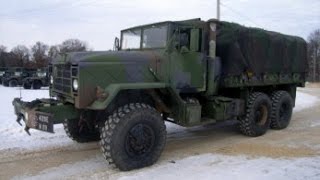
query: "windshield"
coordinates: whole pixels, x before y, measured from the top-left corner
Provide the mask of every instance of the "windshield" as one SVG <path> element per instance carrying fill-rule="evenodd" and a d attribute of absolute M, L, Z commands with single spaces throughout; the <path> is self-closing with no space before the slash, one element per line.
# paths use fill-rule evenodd
<path fill-rule="evenodd" d="M 139 49 L 140 47 L 141 31 L 141 29 L 138 29 L 134 30 L 130 30 L 123 32 L 122 37 L 122 48 L 125 49 Z"/>
<path fill-rule="evenodd" d="M 143 34 L 143 48 L 159 48 L 164 47 L 166 46 L 167 32 L 167 26 L 161 25 L 163 26 L 153 26 L 150 28 L 148 28 L 144 29 Z"/>
<path fill-rule="evenodd" d="M 14 72 L 5 72 L 3 75 L 3 77 L 9 77 L 14 75 Z"/>
<path fill-rule="evenodd" d="M 122 32 L 122 36 L 121 45 L 122 49 L 130 49 L 151 48 L 162 48 L 166 46 L 167 38 L 167 25 L 155 25 L 151 26 L 148 26 L 145 28 L 127 30 Z M 143 38 L 142 41 L 142 47 L 140 47 L 141 45 L 141 37 Z"/>
<path fill-rule="evenodd" d="M 40 77 L 46 77 L 46 72 L 37 72 L 37 76 Z"/>

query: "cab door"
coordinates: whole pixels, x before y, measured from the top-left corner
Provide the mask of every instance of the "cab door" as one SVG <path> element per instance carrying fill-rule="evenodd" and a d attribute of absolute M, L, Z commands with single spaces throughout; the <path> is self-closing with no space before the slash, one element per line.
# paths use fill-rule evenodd
<path fill-rule="evenodd" d="M 189 93 L 205 91 L 206 87 L 206 57 L 204 52 L 203 54 L 203 31 L 201 28 L 187 27 L 179 27 L 174 29 L 173 36 L 173 51 L 169 54 L 170 58 L 170 78 L 171 86 L 177 90 L 182 93 Z"/>

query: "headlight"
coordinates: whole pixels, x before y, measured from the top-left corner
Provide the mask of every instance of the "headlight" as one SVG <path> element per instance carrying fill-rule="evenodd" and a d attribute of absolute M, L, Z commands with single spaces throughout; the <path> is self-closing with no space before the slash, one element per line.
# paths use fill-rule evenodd
<path fill-rule="evenodd" d="M 78 80 L 76 79 L 74 79 L 73 82 L 73 90 L 77 91 L 79 86 L 78 84 Z"/>
<path fill-rule="evenodd" d="M 21 74 L 21 72 L 15 72 L 14 75 L 16 76 L 20 76 Z"/>
<path fill-rule="evenodd" d="M 25 120 L 27 121 L 28 119 L 28 112 L 25 112 L 24 115 Z"/>
<path fill-rule="evenodd" d="M 45 77 L 46 75 L 46 73 L 40 72 L 38 72 L 37 75 L 39 77 Z"/>
<path fill-rule="evenodd" d="M 50 84 L 54 84 L 53 83 L 54 79 L 53 81 L 53 76 L 50 76 Z"/>

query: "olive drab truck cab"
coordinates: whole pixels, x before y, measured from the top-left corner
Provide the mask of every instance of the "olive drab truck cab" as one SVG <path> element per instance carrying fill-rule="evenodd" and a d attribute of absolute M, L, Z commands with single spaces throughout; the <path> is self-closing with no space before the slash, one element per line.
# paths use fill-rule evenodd
<path fill-rule="evenodd" d="M 49 77 L 48 68 L 39 68 L 34 72 L 32 76 L 27 77 L 22 80 L 22 85 L 24 89 L 41 89 L 43 87 L 48 87 L 49 85 Z"/>
<path fill-rule="evenodd" d="M 53 133 L 55 124 L 62 123 L 68 136 L 78 142 L 86 142 L 99 140 L 103 156 L 110 164 L 114 164 L 121 170 L 129 170 L 151 165 L 157 161 L 165 145 L 166 137 L 166 130 L 164 121 L 170 121 L 182 126 L 193 126 L 230 120 L 238 120 L 240 131 L 247 136 L 259 136 L 265 134 L 269 128 L 278 129 L 285 129 L 289 124 L 295 102 L 296 87 L 303 87 L 305 82 L 307 65 L 306 52 L 306 42 L 300 38 L 255 28 L 248 28 L 234 23 L 212 20 L 191 19 L 184 21 L 170 21 L 135 27 L 122 30 L 120 39 L 115 40 L 115 51 L 85 52 L 78 52 L 63 54 L 56 58 L 49 67 L 50 81 L 50 99 L 40 99 L 30 102 L 25 102 L 18 98 L 14 99 L 13 103 L 18 122 L 24 120 L 28 134 L 30 128 Z"/>

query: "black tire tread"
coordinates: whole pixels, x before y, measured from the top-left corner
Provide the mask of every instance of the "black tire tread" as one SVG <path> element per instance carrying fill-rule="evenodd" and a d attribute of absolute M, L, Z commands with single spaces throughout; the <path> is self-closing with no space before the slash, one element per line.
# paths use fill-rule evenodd
<path fill-rule="evenodd" d="M 34 81 L 32 84 L 32 88 L 36 90 L 39 89 L 41 89 L 42 85 L 40 81 Z"/>
<path fill-rule="evenodd" d="M 265 94 L 260 92 L 255 92 L 251 93 L 247 101 L 246 112 L 245 116 L 241 118 L 240 119 L 240 126 L 239 124 L 240 130 L 244 135 L 252 137 L 256 137 L 261 135 L 262 134 L 257 134 L 257 132 L 252 128 L 252 124 L 250 120 L 251 118 L 251 112 L 253 109 L 254 104 L 257 98 L 261 96 L 265 96 L 269 97 Z"/>
<path fill-rule="evenodd" d="M 157 113 L 159 113 L 154 108 L 147 104 L 141 103 L 130 103 L 118 108 L 118 109 L 114 111 L 112 115 L 111 114 L 105 122 L 105 126 L 101 127 L 100 139 L 100 146 L 104 157 L 111 166 L 119 168 L 121 170 L 130 170 L 134 168 L 128 168 L 124 167 L 127 165 L 120 165 L 115 164 L 114 160 L 111 154 L 111 145 L 113 140 L 112 136 L 116 130 L 121 124 L 124 125 L 122 124 L 124 123 L 119 123 L 121 118 L 121 121 L 127 121 L 124 117 L 128 115 L 133 111 L 139 109 L 148 109 Z M 160 129 L 160 132 L 166 134 L 166 128 L 164 123 L 163 121 L 163 125 Z M 163 149 L 158 149 L 154 150 L 157 151 L 160 155 Z M 158 158 L 157 157 L 154 161 L 147 165 L 146 166 L 153 164 Z M 163 148 L 165 143 L 161 145 Z"/>
<path fill-rule="evenodd" d="M 24 82 L 23 84 L 23 88 L 26 89 L 31 89 L 31 84 L 28 82 Z"/>
<path fill-rule="evenodd" d="M 18 81 L 14 79 L 12 80 L 10 80 L 9 83 L 9 87 L 17 87 L 18 85 Z M 13 83 L 14 82 L 16 83 Z"/>
<path fill-rule="evenodd" d="M 277 114 L 276 116 L 277 109 L 278 107 L 277 106 L 283 96 L 289 95 L 291 97 L 289 93 L 285 91 L 276 91 L 271 94 L 272 105 L 271 122 L 270 127 L 273 129 L 283 129 L 287 127 L 280 127 L 278 123 L 276 122 L 277 116 L 276 118 Z"/>
<path fill-rule="evenodd" d="M 79 136 L 78 132 L 79 130 L 79 128 L 74 127 L 72 120 L 65 120 L 63 124 L 64 129 L 68 137 L 73 140 L 79 143 L 84 143 L 88 142 L 97 141 L 100 139 L 100 136 L 98 132 L 94 134 L 91 136 Z"/>

